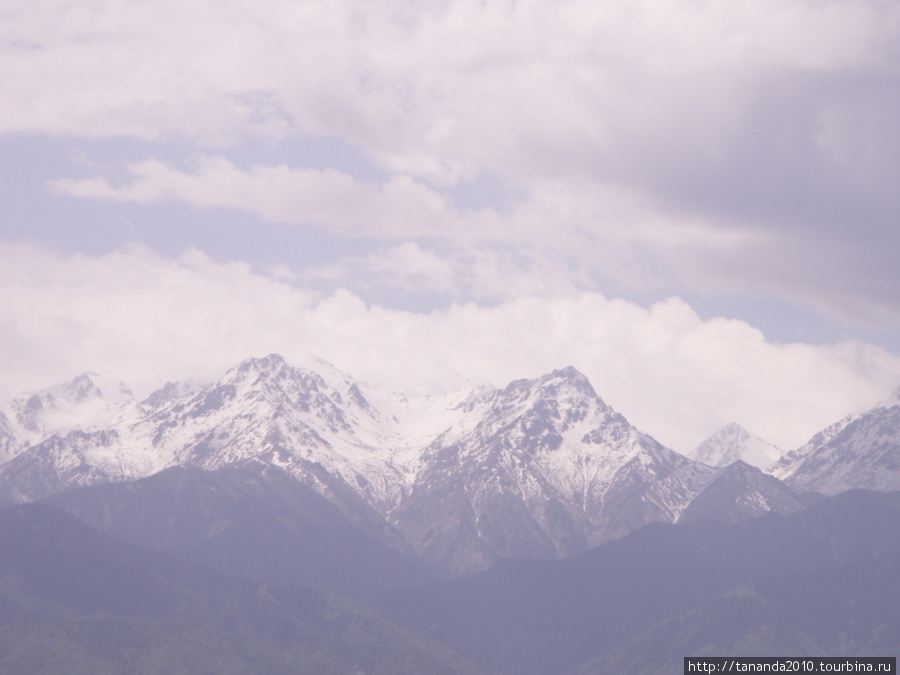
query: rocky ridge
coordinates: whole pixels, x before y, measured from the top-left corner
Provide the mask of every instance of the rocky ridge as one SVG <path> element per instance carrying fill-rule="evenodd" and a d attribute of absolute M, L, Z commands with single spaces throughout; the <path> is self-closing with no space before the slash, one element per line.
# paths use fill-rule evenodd
<path fill-rule="evenodd" d="M 815 435 L 803 446 L 787 454 L 778 462 L 768 469 L 769 473 L 782 480 L 795 491 L 813 491 L 828 495 L 834 495 L 855 488 L 872 489 L 881 491 L 900 490 L 900 388 L 889 397 L 868 410 L 849 415 Z"/>

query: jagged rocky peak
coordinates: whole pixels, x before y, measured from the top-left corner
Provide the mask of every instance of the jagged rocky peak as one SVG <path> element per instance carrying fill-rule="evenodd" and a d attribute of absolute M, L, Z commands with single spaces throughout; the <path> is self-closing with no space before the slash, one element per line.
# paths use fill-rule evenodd
<path fill-rule="evenodd" d="M 572 442 L 590 443 L 591 439 L 581 438 L 591 431 L 612 421 L 628 425 L 624 419 L 605 404 L 596 393 L 587 378 L 571 366 L 531 379 L 515 380 L 502 389 L 482 387 L 473 391 L 456 409 L 464 413 L 466 420 L 461 427 L 449 430 L 442 437 L 442 443 L 447 443 L 450 439 L 475 434 L 464 443 L 469 450 L 483 455 L 487 448 L 513 450 L 532 455 L 543 452 L 554 452 L 562 446 L 566 437 Z M 571 437 L 576 428 L 578 437 Z"/>
<path fill-rule="evenodd" d="M 83 401 L 90 398 L 104 398 L 104 393 L 102 388 L 98 384 L 99 376 L 95 373 L 86 372 L 76 377 L 66 386 L 65 391 L 67 400 L 76 403 Z M 121 382 L 109 382 L 113 385 L 111 392 L 107 386 L 109 398 L 114 399 L 127 399 L 132 397 L 131 391 Z"/>
<path fill-rule="evenodd" d="M 77 376 L 70 381 L 48 387 L 29 396 L 21 397 L 13 401 L 13 406 L 17 411 L 30 412 L 37 412 L 43 409 L 57 407 L 63 404 L 74 405 L 80 404 L 91 400 L 100 399 L 113 404 L 126 402 L 133 399 L 133 393 L 122 381 L 107 375 L 102 376 L 93 372 L 86 372 Z"/>
<path fill-rule="evenodd" d="M 530 391 L 534 391 L 544 398 L 575 400 L 584 399 L 595 401 L 600 401 L 599 397 L 586 376 L 572 366 L 568 366 L 562 369 L 558 369 L 532 380 L 523 379 L 512 382 L 505 391 L 511 394 L 520 393 L 526 395 Z"/>
<path fill-rule="evenodd" d="M 226 397 L 234 397 L 239 389 L 242 392 L 252 392 L 273 402 L 279 402 L 283 399 L 294 400 L 298 398 L 302 408 L 309 407 L 301 402 L 309 403 L 310 398 L 326 390 L 327 386 L 324 380 L 318 373 L 293 367 L 279 354 L 271 354 L 265 357 L 247 359 L 228 371 L 222 379 L 215 386 L 215 391 Z"/>
<path fill-rule="evenodd" d="M 514 381 L 502 389 L 479 389 L 464 402 L 462 420 L 436 438 L 425 450 L 408 497 L 391 514 L 391 522 L 407 535 L 419 553 L 454 573 L 477 571 L 506 556 L 553 557 L 572 554 L 657 520 L 672 522 L 718 470 L 696 463 L 666 448 L 639 431 L 603 402 L 583 374 L 570 367 L 534 378 Z"/>
<path fill-rule="evenodd" d="M 258 381 L 271 379 L 276 380 L 284 378 L 292 368 L 281 355 L 273 353 L 265 357 L 246 359 L 226 373 L 226 378 L 254 379 Z"/>
<path fill-rule="evenodd" d="M 315 371 L 290 365 L 282 355 L 272 354 L 265 357 L 248 359 L 231 368 L 218 380 L 186 396 L 167 399 L 165 388 L 158 393 L 162 404 L 153 408 L 147 424 L 141 426 L 141 433 L 152 440 L 153 448 L 170 448 L 180 460 L 208 468 L 271 454 L 268 461 L 292 464 L 318 453 L 314 460 L 336 471 L 341 471 L 352 477 L 355 471 L 349 458 L 381 444 L 390 431 L 383 428 L 383 416 L 368 404 L 359 387 L 345 374 L 330 366 Z"/>
<path fill-rule="evenodd" d="M 277 391 L 295 398 L 299 395 L 301 408 L 305 408 L 316 399 L 316 405 L 324 405 L 325 399 L 341 407 L 346 401 L 363 410 L 368 410 L 370 405 L 352 378 L 324 360 L 310 356 L 305 359 L 307 367 L 295 367 L 289 364 L 284 357 L 278 354 L 271 354 L 262 358 L 253 358 L 245 360 L 226 374 L 224 381 L 231 385 L 243 384 L 250 387 L 260 387 L 271 392 Z"/>
<path fill-rule="evenodd" d="M 566 422 L 574 422 L 584 418 L 589 409 L 598 409 L 607 412 L 609 408 L 596 393 L 587 377 L 574 368 L 570 366 L 533 379 L 522 379 L 511 382 L 506 388 L 496 391 L 495 397 L 503 406 L 504 410 L 519 406 L 521 412 L 528 410 L 545 414 L 555 419 L 561 419 Z"/>
<path fill-rule="evenodd" d="M 731 423 L 708 438 L 695 448 L 688 456 L 695 460 L 711 466 L 722 467 L 727 466 L 739 460 L 761 469 L 768 467 L 778 460 L 783 454 L 780 448 L 756 435 L 748 431 L 738 423 Z"/>
<path fill-rule="evenodd" d="M 70 403 L 77 404 L 92 399 L 102 399 L 111 404 L 123 403 L 133 399 L 133 392 L 120 380 L 108 375 L 102 375 L 92 372 L 86 372 L 77 376 L 68 383 L 50 388 L 46 392 Z"/>
<path fill-rule="evenodd" d="M 538 379 L 542 389 L 553 392 L 558 391 L 562 392 L 568 390 L 580 393 L 582 395 L 594 399 L 599 398 L 589 380 L 585 375 L 572 366 L 568 366 L 562 369 L 558 369 Z"/>

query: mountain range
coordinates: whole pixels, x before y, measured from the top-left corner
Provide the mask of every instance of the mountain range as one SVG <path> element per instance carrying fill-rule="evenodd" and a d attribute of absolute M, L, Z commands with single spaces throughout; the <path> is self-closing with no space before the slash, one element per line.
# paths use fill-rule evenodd
<path fill-rule="evenodd" d="M 8 459 L 0 465 L 0 501 L 17 503 L 49 499 L 77 488 L 108 487 L 95 493 L 118 499 L 148 493 L 146 480 L 177 467 L 210 473 L 228 469 L 245 481 L 288 483 L 327 502 L 360 534 L 451 575 L 480 571 L 508 557 L 566 558 L 651 523 L 712 517 L 735 520 L 768 511 L 791 513 L 803 507 L 801 493 L 811 491 L 833 494 L 852 487 L 900 488 L 897 454 L 900 412 L 896 401 L 842 422 L 779 461 L 768 474 L 735 460 L 745 457 L 755 463 L 772 448 L 733 424 L 699 447 L 691 459 L 669 449 L 636 428 L 601 399 L 585 376 L 570 367 L 501 388 L 482 387 L 448 395 L 412 398 L 371 388 L 313 356 L 302 369 L 274 355 L 242 361 L 217 381 L 202 387 L 171 383 L 138 402 L 123 383 L 89 374 L 12 402 L 9 417 L 0 419 L 0 437 Z M 82 512 L 96 496 L 70 497 L 66 503 L 95 526 L 116 528 L 111 521 Z M 147 513 L 150 523 L 163 515 Z"/>
<path fill-rule="evenodd" d="M 508 556 L 565 557 L 654 521 L 673 522 L 716 474 L 716 470 L 671 451 L 638 430 L 603 402 L 583 375 L 569 367 L 533 380 L 519 380 L 502 389 L 482 388 L 450 396 L 412 400 L 367 389 L 322 361 L 315 370 L 292 367 L 277 355 L 242 362 L 217 382 L 195 389 L 171 383 L 139 403 L 128 397 L 125 385 L 107 383 L 109 398 L 90 374 L 13 403 L 16 435 L 7 445 L 19 450 L 0 467 L 0 498 L 13 502 L 36 501 L 73 489 L 143 480 L 175 466 L 214 471 L 228 467 L 254 467 L 289 477 L 326 500 L 366 532 L 392 545 L 402 540 L 429 563 L 452 573 L 474 572 Z M 62 422 L 76 420 L 80 409 L 86 412 L 77 428 L 61 427 Z"/>
<path fill-rule="evenodd" d="M 300 368 L 272 355 L 242 362 L 208 385 L 170 383 L 139 402 L 121 381 L 89 374 L 13 401 L 0 416 L 0 504 L 14 504 L 0 511 L 0 668 L 11 673 L 53 668 L 74 653 L 86 672 L 179 672 L 155 645 L 174 644 L 195 672 L 287 672 L 303 662 L 317 672 L 570 673 L 669 672 L 685 654 L 863 654 L 896 648 L 900 625 L 894 581 L 900 571 L 900 448 L 900 395 L 839 421 L 766 467 L 772 446 L 733 424 L 684 457 L 637 429 L 601 399 L 585 376 L 570 367 L 507 385 L 418 397 L 377 390 L 312 357 Z"/>

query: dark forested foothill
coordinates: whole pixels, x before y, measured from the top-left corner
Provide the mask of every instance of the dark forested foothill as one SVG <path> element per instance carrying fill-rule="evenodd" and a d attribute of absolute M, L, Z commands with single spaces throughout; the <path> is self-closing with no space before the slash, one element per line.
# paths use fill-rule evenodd
<path fill-rule="evenodd" d="M 25 505 L 0 510 L 0 673 L 45 673 L 316 673 L 419 674 L 477 673 L 481 671 L 445 647 L 385 621 L 375 613 L 324 590 L 284 583 L 251 581 L 180 560 L 169 553 L 134 547 L 92 530 L 59 509 L 44 505 Z"/>

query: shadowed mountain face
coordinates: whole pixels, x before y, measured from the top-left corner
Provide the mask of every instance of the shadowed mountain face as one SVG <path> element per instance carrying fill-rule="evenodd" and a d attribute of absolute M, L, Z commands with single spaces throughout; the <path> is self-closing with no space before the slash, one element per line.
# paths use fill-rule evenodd
<path fill-rule="evenodd" d="M 48 501 L 63 508 L 91 526 L 130 543 L 174 551 L 186 558 L 236 574 L 303 584 L 320 585 L 357 598 L 371 597 L 398 587 L 436 580 L 439 575 L 422 561 L 403 543 L 402 537 L 377 518 L 353 519 L 326 499 L 273 466 L 252 464 L 242 467 L 232 466 L 210 472 L 188 467 L 174 467 L 139 481 L 93 486 L 65 492 Z"/>
<path fill-rule="evenodd" d="M 228 576 L 180 560 L 166 553 L 133 547 L 96 532 L 56 508 L 43 505 L 26 505 L 0 510 L 0 671 L 7 673 L 46 672 L 86 673 L 161 672 L 220 673 L 300 673 L 476 673 L 481 671 L 444 648 L 386 622 L 374 614 L 320 590 L 270 582 L 255 582 Z"/>
<path fill-rule="evenodd" d="M 682 526 L 655 524 L 566 561 L 508 561 L 476 577 L 393 593 L 378 603 L 387 617 L 442 641 L 485 667 L 509 674 L 573 673 L 588 662 L 612 651 L 662 622 L 714 601 L 720 595 L 767 577 L 818 574 L 884 556 L 887 562 L 900 547 L 900 493 L 851 492 L 822 502 L 789 517 L 772 514 L 734 524 L 702 520 Z M 798 630 L 806 630 L 803 617 L 815 615 L 812 606 L 798 612 Z M 872 578 L 869 593 L 877 593 L 884 574 Z"/>
<path fill-rule="evenodd" d="M 733 522 L 768 513 L 790 514 L 802 510 L 804 505 L 799 497 L 778 479 L 763 473 L 760 469 L 740 461 L 736 461 L 723 469 L 691 502 L 678 519 L 678 523 L 686 523 L 698 520 L 709 519 Z"/>
<path fill-rule="evenodd" d="M 895 549 L 836 567 L 811 572 L 768 576 L 757 579 L 650 628 L 581 668 L 582 675 L 600 675 L 615 672 L 653 675 L 680 671 L 685 655 L 732 656 L 864 656 L 897 654 L 900 649 L 900 600 L 900 550 Z"/>

